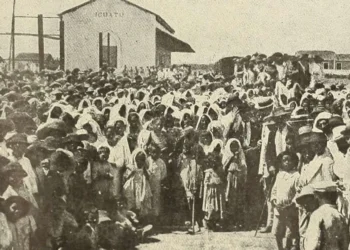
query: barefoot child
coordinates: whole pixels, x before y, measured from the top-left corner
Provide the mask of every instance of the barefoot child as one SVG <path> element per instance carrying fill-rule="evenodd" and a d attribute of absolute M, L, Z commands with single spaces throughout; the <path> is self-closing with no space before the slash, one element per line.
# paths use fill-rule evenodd
<path fill-rule="evenodd" d="M 298 158 L 295 153 L 284 151 L 277 158 L 277 166 L 281 167 L 276 177 L 276 180 L 271 193 L 271 202 L 274 207 L 274 212 L 273 231 L 275 235 L 277 244 L 279 250 L 286 249 L 291 249 L 293 246 L 293 240 L 297 241 L 299 237 L 298 234 L 298 211 L 293 200 L 295 196 L 298 185 L 299 173 L 297 172 Z M 283 238 L 286 237 L 286 248 L 283 248 Z"/>

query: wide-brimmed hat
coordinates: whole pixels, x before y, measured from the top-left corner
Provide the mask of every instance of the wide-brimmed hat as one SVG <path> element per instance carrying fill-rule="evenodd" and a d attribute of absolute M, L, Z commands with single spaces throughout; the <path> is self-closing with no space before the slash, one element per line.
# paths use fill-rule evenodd
<path fill-rule="evenodd" d="M 308 185 L 306 186 L 305 186 L 301 189 L 300 193 L 296 195 L 295 201 L 296 201 L 299 205 L 302 199 L 303 198 L 307 196 L 313 196 L 314 194 L 314 190 L 312 186 Z"/>
<path fill-rule="evenodd" d="M 57 120 L 41 125 L 37 130 L 36 134 L 39 140 L 40 138 L 40 140 L 44 139 L 49 136 L 52 136 L 53 134 L 58 135 L 61 137 L 65 137 L 67 133 L 67 128 L 65 123 L 61 120 L 58 120 L 57 118 Z"/>
<path fill-rule="evenodd" d="M 309 132 L 311 133 L 306 133 L 302 135 L 299 136 L 299 141 L 298 145 L 301 146 L 305 146 L 311 144 L 315 144 L 323 142 L 327 142 L 327 138 L 325 134 L 316 132 Z"/>
<path fill-rule="evenodd" d="M 290 109 L 286 109 L 282 107 L 275 107 L 277 108 L 273 109 L 270 115 L 264 118 L 264 121 L 271 120 L 272 118 L 272 120 L 285 116 L 289 116 L 291 114 L 292 110 Z"/>
<path fill-rule="evenodd" d="M 336 192 L 338 191 L 338 187 L 337 183 L 336 183 L 332 181 L 319 181 L 321 182 L 317 182 L 313 184 L 312 183 L 312 188 L 313 188 L 315 193 L 321 193 L 332 192 Z"/>
<path fill-rule="evenodd" d="M 332 140 L 334 141 L 338 141 L 344 138 L 344 134 L 343 136 L 342 132 L 345 131 L 346 127 L 345 125 L 339 125 L 341 126 L 334 127 L 332 130 Z"/>
<path fill-rule="evenodd" d="M 8 132 L 9 132 L 13 130 L 14 128 L 14 124 L 11 120 L 7 119 L 0 119 L 0 131 L 5 132 L 3 133 Z"/>
<path fill-rule="evenodd" d="M 348 123 L 343 131 L 341 131 L 341 134 L 348 137 L 350 136 L 350 123 Z"/>
<path fill-rule="evenodd" d="M 74 169 L 75 163 L 73 158 L 69 155 L 67 151 L 59 149 L 51 155 L 50 160 L 51 167 L 56 171 L 61 170 L 59 171 L 64 171 L 72 169 Z"/>
<path fill-rule="evenodd" d="M 13 173 L 16 173 L 22 176 L 23 178 L 27 176 L 27 174 L 24 170 L 20 164 L 21 163 L 15 162 L 11 162 L 1 168 L 0 171 L 1 174 L 3 175 L 7 175 L 7 176 Z"/>
<path fill-rule="evenodd" d="M 334 116 L 330 118 L 328 122 L 328 128 L 332 130 L 334 128 L 340 126 L 345 125 L 345 124 L 342 117 L 338 116 Z"/>
<path fill-rule="evenodd" d="M 22 134 L 18 133 L 20 134 L 15 134 L 10 137 L 6 140 L 6 145 L 17 144 L 23 144 L 28 145 L 27 136 L 24 134 Z"/>
<path fill-rule="evenodd" d="M 254 100 L 255 105 L 254 108 L 259 110 L 266 109 L 273 107 L 273 99 L 270 97 L 256 97 Z"/>
<path fill-rule="evenodd" d="M 80 144 L 83 148 L 83 144 L 82 142 L 83 140 L 87 140 L 88 138 L 88 134 L 79 134 L 71 133 L 73 134 L 69 134 L 63 139 L 63 143 L 67 144 L 71 143 L 75 143 Z"/>
<path fill-rule="evenodd" d="M 45 140 L 38 141 L 36 142 L 32 145 L 28 147 L 28 151 L 45 150 L 51 152 L 56 151 L 57 149 L 62 147 L 62 141 L 59 139 L 52 136 L 49 136 L 45 138 Z"/>
<path fill-rule="evenodd" d="M 36 128 L 37 126 L 35 122 L 32 117 L 30 117 L 27 113 L 21 112 L 16 112 L 11 114 L 10 114 L 8 118 L 9 119 L 13 122 L 17 131 L 22 131 L 25 129 L 23 128 L 29 127 Z"/>

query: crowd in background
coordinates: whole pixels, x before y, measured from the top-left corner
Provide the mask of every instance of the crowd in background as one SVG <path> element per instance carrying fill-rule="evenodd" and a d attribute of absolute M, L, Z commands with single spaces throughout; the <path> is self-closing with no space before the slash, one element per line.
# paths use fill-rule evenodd
<path fill-rule="evenodd" d="M 259 53 L 235 60 L 234 75 L 225 77 L 215 72 L 192 73 L 190 66 L 174 66 L 170 68 L 125 68 L 120 72 L 105 65 L 98 71 L 76 69 L 64 72 L 43 71 L 38 74 L 28 71 L 2 73 L 0 83 L 1 112 L 0 127 L 0 249 L 26 250 L 31 249 L 129 249 L 142 242 L 147 236 L 168 226 L 172 228 L 184 227 L 195 234 L 204 230 L 225 231 L 253 230 L 258 225 L 265 225 L 261 233 L 273 231 L 279 249 L 348 249 L 349 241 L 348 225 L 349 213 L 349 160 L 350 126 L 345 125 L 349 122 L 350 108 L 350 92 L 338 85 L 325 86 L 321 63 L 322 58 L 305 55 L 297 57 L 276 53 L 269 57 Z"/>

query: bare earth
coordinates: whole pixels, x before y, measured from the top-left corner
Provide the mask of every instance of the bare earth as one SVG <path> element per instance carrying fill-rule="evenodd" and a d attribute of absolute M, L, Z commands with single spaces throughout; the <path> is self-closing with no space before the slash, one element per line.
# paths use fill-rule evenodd
<path fill-rule="evenodd" d="M 246 250 L 273 250 L 277 249 L 273 235 L 269 234 L 258 234 L 256 238 L 253 231 L 247 232 L 207 232 L 194 235 L 190 235 L 185 232 L 178 232 L 180 231 L 166 234 L 153 235 L 146 243 L 139 245 L 137 249 L 158 250 L 184 249 L 197 250 L 201 249 L 210 250 L 208 249 L 223 250 L 227 249 L 234 250 Z"/>

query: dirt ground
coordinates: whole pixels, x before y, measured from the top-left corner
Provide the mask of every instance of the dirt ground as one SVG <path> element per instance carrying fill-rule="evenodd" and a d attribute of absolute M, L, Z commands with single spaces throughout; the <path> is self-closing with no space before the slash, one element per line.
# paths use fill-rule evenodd
<path fill-rule="evenodd" d="M 254 231 L 244 232 L 206 232 L 194 235 L 190 235 L 185 232 L 176 231 L 171 233 L 155 235 L 148 239 L 147 238 L 147 243 L 140 244 L 137 249 L 144 250 L 182 250 L 182 249 L 199 250 L 205 249 L 206 250 L 212 249 L 219 250 L 242 250 L 265 250 L 273 250 L 277 249 L 273 235 L 269 234 L 259 234 L 254 238 Z"/>

